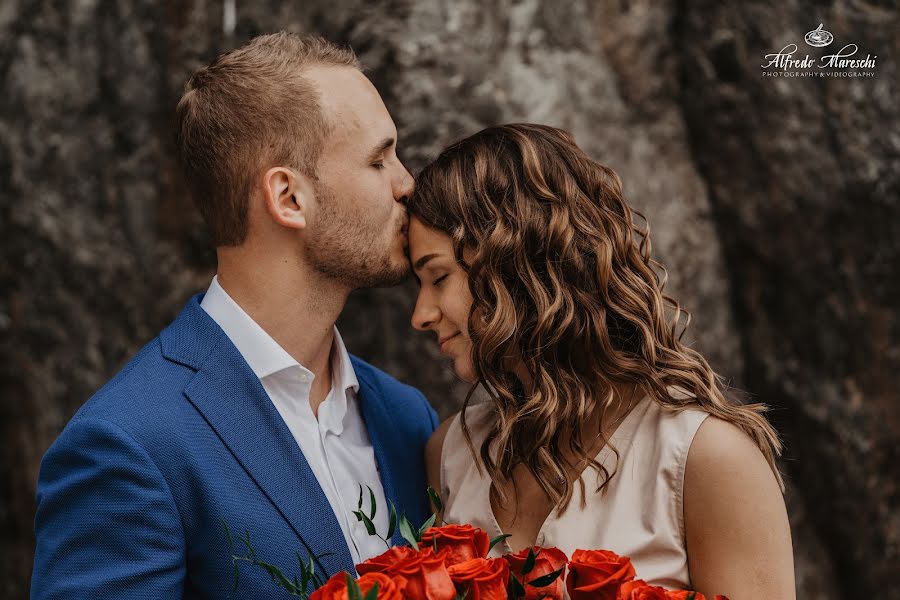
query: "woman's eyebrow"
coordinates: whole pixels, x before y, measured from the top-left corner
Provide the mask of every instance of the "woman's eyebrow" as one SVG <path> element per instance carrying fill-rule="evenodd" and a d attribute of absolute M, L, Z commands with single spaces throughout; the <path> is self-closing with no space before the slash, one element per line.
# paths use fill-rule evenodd
<path fill-rule="evenodd" d="M 436 257 L 439 256 L 437 253 L 433 253 L 424 256 L 420 258 L 414 263 L 413 268 L 415 271 L 419 271 L 424 267 L 427 262 Z"/>

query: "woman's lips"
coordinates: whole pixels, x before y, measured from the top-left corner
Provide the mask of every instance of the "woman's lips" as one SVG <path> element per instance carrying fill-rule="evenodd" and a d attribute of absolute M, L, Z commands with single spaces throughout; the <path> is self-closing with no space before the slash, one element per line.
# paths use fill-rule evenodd
<path fill-rule="evenodd" d="M 440 350 L 442 353 L 446 353 L 446 346 L 449 342 L 457 337 L 459 334 L 458 332 L 443 339 L 440 342 Z"/>

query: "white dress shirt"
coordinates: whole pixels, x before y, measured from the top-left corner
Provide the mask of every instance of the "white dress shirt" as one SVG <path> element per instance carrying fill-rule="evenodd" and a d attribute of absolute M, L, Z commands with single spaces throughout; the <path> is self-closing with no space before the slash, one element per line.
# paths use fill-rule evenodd
<path fill-rule="evenodd" d="M 200 305 L 225 332 L 256 375 L 294 437 L 326 496 L 340 525 L 355 564 L 382 553 L 388 548 L 379 538 L 368 534 L 363 523 L 358 521 L 352 513 L 358 506 L 360 483 L 364 489 L 363 510 L 368 514 L 370 502 L 367 486 L 371 487 L 377 503 L 377 512 L 373 521 L 378 533 L 384 537 L 388 526 L 388 509 L 371 442 L 360 411 L 357 396 L 359 385 L 349 355 L 336 327 L 330 359 L 332 386 L 326 398 L 318 408 L 318 420 L 310 407 L 309 397 L 314 374 L 296 361 L 231 298 L 214 277 Z M 314 548 L 315 553 L 329 552 L 334 549 Z M 302 502 L 302 490 L 298 490 L 298 502 Z"/>

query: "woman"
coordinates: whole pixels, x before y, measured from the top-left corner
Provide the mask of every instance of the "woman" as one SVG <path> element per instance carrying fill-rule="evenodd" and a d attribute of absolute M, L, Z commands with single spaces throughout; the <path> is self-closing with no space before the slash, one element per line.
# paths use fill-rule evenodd
<path fill-rule="evenodd" d="M 537 544 L 560 547 L 569 557 L 576 548 L 608 549 L 631 557 L 639 576 L 652 584 L 741 598 L 794 598 L 794 582 L 790 533 L 775 458 L 781 452 L 778 436 L 762 415 L 763 405 L 738 405 L 725 399 L 721 383 L 702 356 L 680 342 L 680 306 L 662 292 L 665 271 L 651 257 L 649 230 L 636 223 L 614 172 L 589 158 L 567 133 L 549 126 L 522 124 L 488 128 L 448 148 L 422 172 L 408 204 L 410 256 L 420 289 L 412 321 L 416 329 L 433 331 L 459 377 L 485 389 L 490 401 L 469 407 L 440 426 L 425 449 L 431 486 L 443 493 L 445 521 L 477 524 L 492 536 L 511 535 L 493 554 L 515 551 Z"/>

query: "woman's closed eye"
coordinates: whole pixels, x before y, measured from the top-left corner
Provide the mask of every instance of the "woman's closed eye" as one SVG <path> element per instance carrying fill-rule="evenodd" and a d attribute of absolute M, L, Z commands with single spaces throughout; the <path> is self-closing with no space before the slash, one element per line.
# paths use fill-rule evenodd
<path fill-rule="evenodd" d="M 433 286 L 438 286 L 447 278 L 448 274 L 445 274 L 435 279 L 432 283 Z"/>

